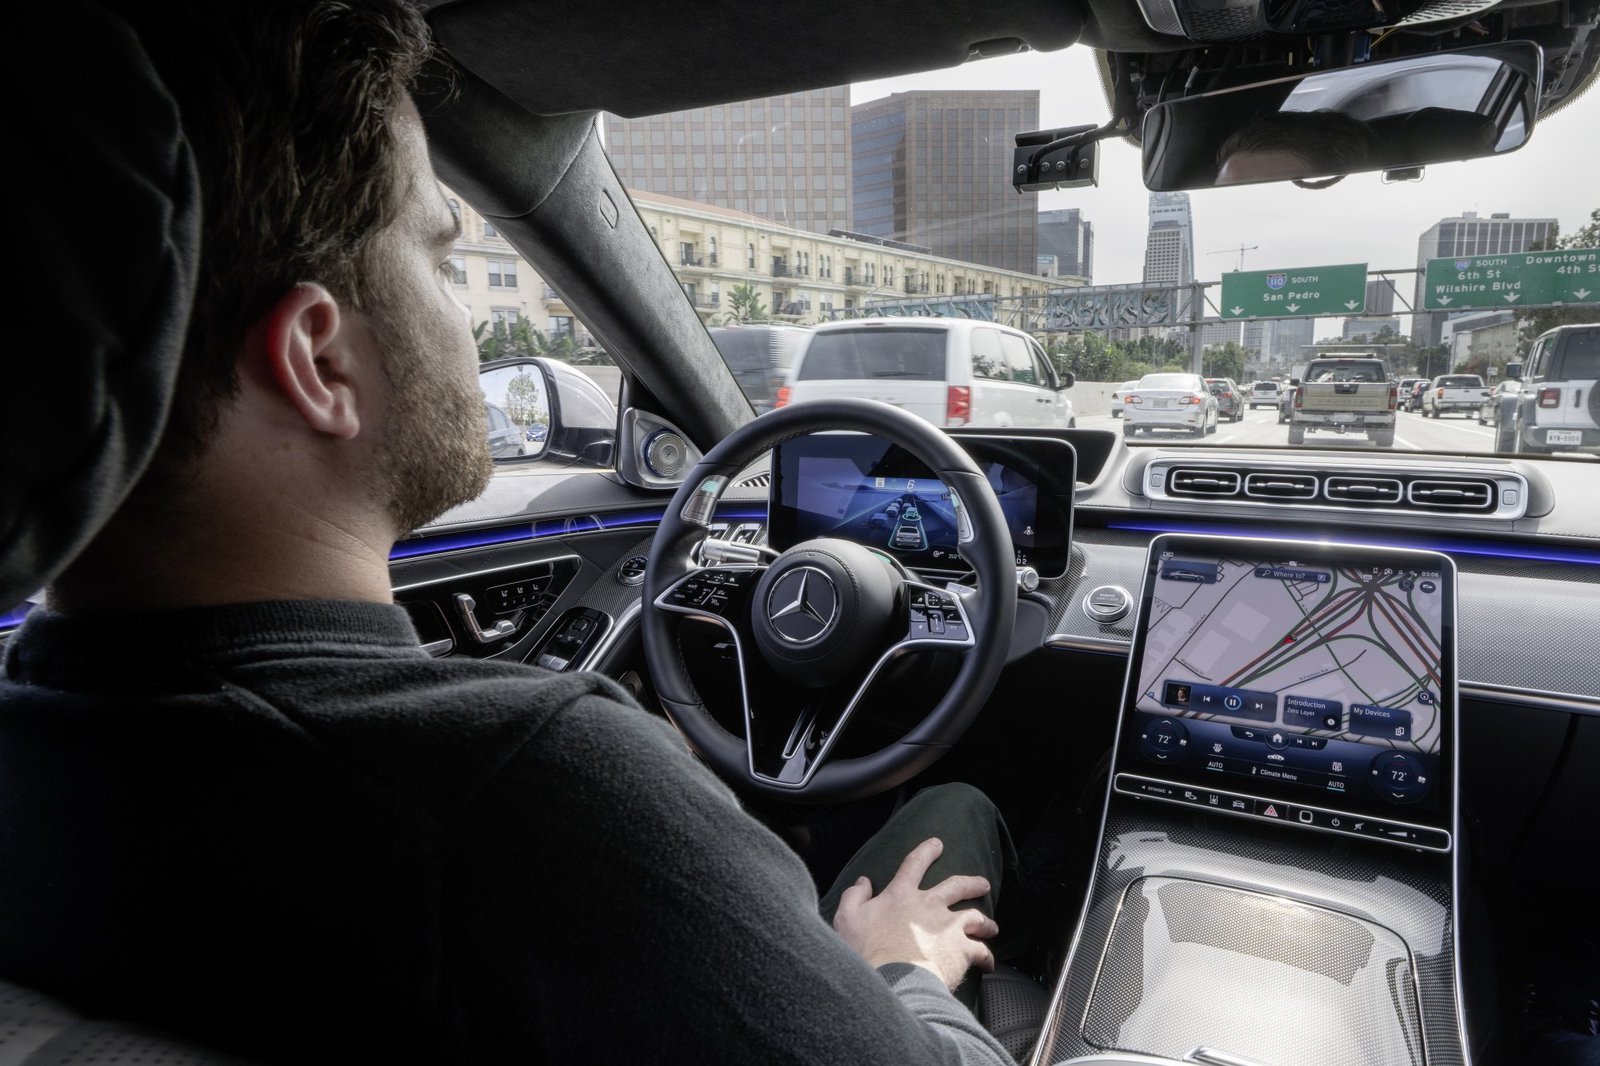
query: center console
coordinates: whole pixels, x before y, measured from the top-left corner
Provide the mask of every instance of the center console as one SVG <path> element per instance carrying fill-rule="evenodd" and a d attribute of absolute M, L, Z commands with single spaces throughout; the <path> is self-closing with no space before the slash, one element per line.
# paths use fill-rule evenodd
<path fill-rule="evenodd" d="M 1456 766 L 1455 571 L 1448 557 L 1428 552 L 1300 542 L 1166 535 L 1151 542 L 1093 880 L 1034 1063 L 1205 1062 L 1219 1066 L 1341 1063 L 1356 1066 L 1437 1066 L 1466 1063 L 1455 951 Z"/>

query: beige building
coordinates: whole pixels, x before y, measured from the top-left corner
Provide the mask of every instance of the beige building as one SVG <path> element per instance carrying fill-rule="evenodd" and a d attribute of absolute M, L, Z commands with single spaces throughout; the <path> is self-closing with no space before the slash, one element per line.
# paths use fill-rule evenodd
<path fill-rule="evenodd" d="M 762 309 L 772 321 L 805 325 L 861 313 L 886 303 L 937 305 L 941 298 L 991 294 L 1002 299 L 1040 295 L 1057 288 L 1080 285 L 1082 279 L 1047 278 L 948 259 L 892 242 L 824 235 L 785 226 L 749 213 L 643 192 L 630 192 L 636 207 L 702 320 L 709 325 L 723 323 L 731 309 L 731 290 L 746 283 L 754 287 Z M 471 309 L 473 324 L 525 321 L 548 339 L 569 333 L 581 347 L 594 342 L 570 309 L 483 217 L 447 190 L 453 210 L 460 211 L 463 233 L 453 251 L 457 296 Z"/>
<path fill-rule="evenodd" d="M 509 325 L 526 320 L 532 329 L 552 340 L 564 334 L 571 335 L 579 346 L 590 346 L 595 342 L 570 309 L 491 224 L 450 190 L 445 190 L 451 207 L 461 218 L 462 235 L 453 248 L 451 257 L 456 295 L 469 309 L 474 326 L 505 321 Z"/>
<path fill-rule="evenodd" d="M 915 302 L 962 295 L 993 295 L 1004 298 L 1041 294 L 1070 282 L 939 257 L 906 245 L 874 239 L 824 235 L 787 227 L 749 213 L 635 191 L 633 201 L 704 321 L 721 321 L 728 312 L 730 291 L 741 283 L 753 285 L 765 311 L 776 321 L 807 325 L 870 309 L 874 304 Z"/>
<path fill-rule="evenodd" d="M 1474 362 L 1482 360 L 1489 365 L 1502 369 L 1506 363 L 1517 360 L 1520 333 L 1518 323 L 1513 320 L 1480 327 L 1469 331 L 1466 358 Z"/>

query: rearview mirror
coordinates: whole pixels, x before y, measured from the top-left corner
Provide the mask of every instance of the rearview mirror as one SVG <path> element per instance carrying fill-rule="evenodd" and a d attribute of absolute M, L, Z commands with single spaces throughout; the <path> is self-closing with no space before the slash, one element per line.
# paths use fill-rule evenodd
<path fill-rule="evenodd" d="M 1397 170 L 1509 152 L 1525 143 L 1535 123 L 1543 53 L 1533 42 L 1517 41 L 1349 67 L 1157 103 L 1146 112 L 1142 130 L 1144 181 L 1150 190 L 1165 191 Z"/>

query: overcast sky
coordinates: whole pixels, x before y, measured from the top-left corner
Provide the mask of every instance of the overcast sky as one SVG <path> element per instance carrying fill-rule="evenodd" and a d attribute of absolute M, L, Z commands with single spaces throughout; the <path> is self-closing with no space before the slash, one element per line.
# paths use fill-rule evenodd
<path fill-rule="evenodd" d="M 1222 272 L 1238 269 L 1239 244 L 1258 246 L 1244 254 L 1245 270 L 1366 262 L 1371 269 L 1414 268 L 1419 234 L 1440 219 L 1475 210 L 1481 216 L 1508 211 L 1515 217 L 1557 218 L 1564 234 L 1582 226 L 1600 202 L 1600 92 L 1593 91 L 1537 128 L 1524 148 L 1498 158 L 1429 166 L 1421 182 L 1385 185 L 1377 174 L 1356 175 L 1321 193 L 1278 183 L 1191 192 L 1196 270 L 1201 280 L 1217 280 Z M 1088 47 L 1075 47 L 1062 52 L 1026 54 L 979 62 L 928 74 L 860 83 L 852 87 L 853 104 L 912 89 L 1041 89 L 1041 129 L 1104 122 L 1110 117 Z M 1137 150 L 1119 139 L 1102 145 L 1099 187 L 1037 193 L 1041 209 L 1079 208 L 1093 224 L 1095 241 L 1094 282 L 1110 284 L 1141 281 L 1148 205 Z M 1398 287 L 1409 301 L 1409 275 Z"/>

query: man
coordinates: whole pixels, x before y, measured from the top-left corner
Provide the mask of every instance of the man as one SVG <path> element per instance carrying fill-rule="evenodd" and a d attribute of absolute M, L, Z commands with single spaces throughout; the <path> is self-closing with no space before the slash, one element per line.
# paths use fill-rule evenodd
<path fill-rule="evenodd" d="M 847 881 L 829 929 L 799 858 L 749 817 L 667 728 L 600 676 L 551 675 L 515 664 L 428 659 L 388 587 L 387 554 L 396 537 L 482 490 L 490 470 L 468 322 L 447 281 L 457 224 L 431 173 L 420 119 L 405 89 L 427 60 L 426 32 L 416 14 L 393 2 L 130 4 L 129 15 L 177 102 L 198 164 L 203 212 L 200 286 L 171 419 L 150 472 L 6 647 L 0 711 L 0 976 L 121 1017 L 151 1021 L 251 1056 L 291 1062 L 1006 1062 L 1005 1054 L 948 992 L 971 967 L 988 967 L 995 924 L 980 908 L 951 909 L 999 888 L 981 876 L 927 876 L 945 845 L 933 838 L 913 848 L 896 873 Z M 991 808 L 947 791 L 912 801 L 911 818 L 940 819 L 959 808 L 997 873 L 1004 834 Z"/>

